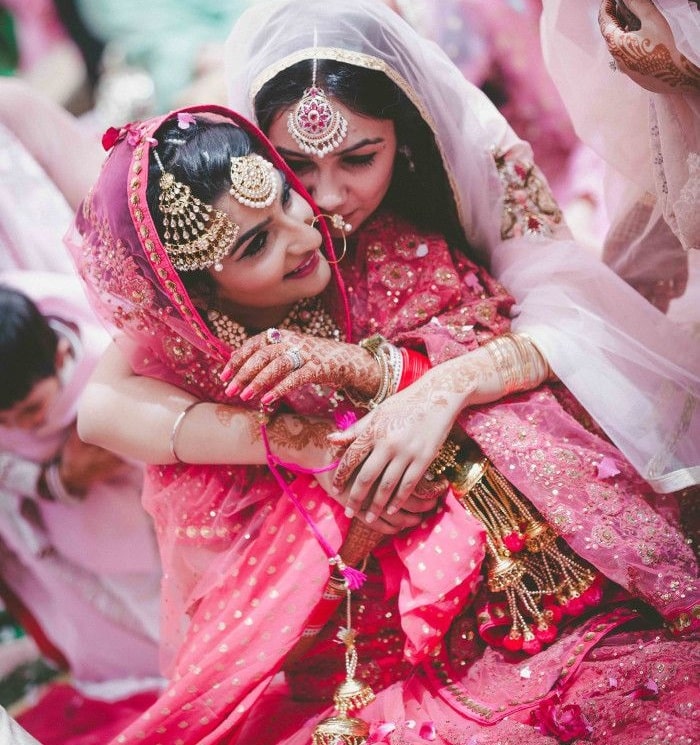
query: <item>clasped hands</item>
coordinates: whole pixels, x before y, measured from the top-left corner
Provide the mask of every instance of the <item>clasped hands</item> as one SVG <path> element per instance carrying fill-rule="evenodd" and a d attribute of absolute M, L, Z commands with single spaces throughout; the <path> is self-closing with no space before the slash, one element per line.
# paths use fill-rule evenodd
<path fill-rule="evenodd" d="M 451 396 L 435 384 L 435 376 L 428 375 L 391 397 L 347 429 L 329 436 L 329 442 L 340 459 L 327 490 L 345 508 L 347 517 L 358 516 L 380 532 L 393 533 L 419 523 L 425 513 L 433 510 L 446 489 L 446 481 L 441 478 L 429 481 L 424 478 L 427 469 L 449 434 L 461 407 L 462 396 Z M 360 346 L 283 330 L 276 330 L 273 338 L 266 332 L 251 338 L 232 354 L 221 375 L 228 395 L 237 395 L 244 401 L 258 400 L 269 405 L 302 385 L 323 384 L 336 389 L 352 390 L 354 396 L 372 397 L 381 382 L 376 360 Z"/>

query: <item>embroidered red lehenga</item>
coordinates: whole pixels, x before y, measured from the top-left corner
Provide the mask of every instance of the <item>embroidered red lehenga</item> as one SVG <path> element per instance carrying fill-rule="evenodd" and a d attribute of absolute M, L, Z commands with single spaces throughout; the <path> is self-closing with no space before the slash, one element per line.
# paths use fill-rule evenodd
<path fill-rule="evenodd" d="M 477 619 L 475 609 L 488 613 L 481 576 L 486 532 L 451 495 L 419 528 L 382 542 L 367 565 L 368 579 L 352 600 L 360 663 L 356 675 L 373 686 L 378 698 L 359 713 L 371 726 L 370 742 L 404 743 L 544 742 L 589 732 L 598 743 L 623 729 L 626 743 L 669 730 L 676 738 L 689 737 L 695 724 L 691 691 L 697 674 L 698 644 L 678 635 L 698 627 L 698 590 L 696 561 L 676 524 L 675 498 L 656 495 L 560 385 L 542 385 L 538 389 L 463 413 L 458 424 L 582 558 L 608 579 L 593 599 L 561 613 L 559 638 L 536 654 L 510 653 L 482 642 L 477 627 L 502 625 L 500 612 Z M 318 720 L 329 713 L 333 688 L 345 673 L 335 634 L 346 613 L 341 605 L 304 657 L 287 666 L 286 660 L 322 599 L 331 570 L 325 552 L 266 467 L 175 465 L 149 468 L 143 500 L 156 525 L 164 564 L 163 637 L 171 681 L 156 704 L 115 740 L 119 743 L 307 743 Z M 70 247 L 96 309 L 124 332 L 123 344 L 136 371 L 174 383 L 204 399 L 226 401 L 218 375 L 230 352 L 207 328 L 159 242 L 144 196 L 150 138 L 162 119 L 125 128 L 78 216 Z M 378 330 L 394 341 L 426 352 L 433 364 L 469 350 L 508 330 L 513 297 L 483 269 L 450 249 L 439 235 L 424 235 L 390 215 L 378 214 L 362 232 L 326 300 L 347 338 L 355 341 Z M 339 547 L 350 522 L 310 475 L 290 476 L 290 487 L 330 546 Z M 328 392 L 308 389 L 286 402 L 300 412 L 328 413 Z M 230 117 L 254 135 L 277 167 L 285 167 L 251 124 L 212 106 L 211 113 Z M 352 325 L 345 315 L 344 297 L 348 297 Z"/>

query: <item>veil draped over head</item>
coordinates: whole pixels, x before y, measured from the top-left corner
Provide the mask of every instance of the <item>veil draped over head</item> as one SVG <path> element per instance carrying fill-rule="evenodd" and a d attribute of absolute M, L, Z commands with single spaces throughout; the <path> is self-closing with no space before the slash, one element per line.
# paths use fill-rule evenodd
<path fill-rule="evenodd" d="M 544 0 L 542 27 L 543 47 L 547 64 L 580 138 L 601 156 L 608 166 L 606 181 L 606 201 L 611 227 L 606 244 L 607 263 L 633 284 L 651 285 L 676 262 L 697 262 L 688 280 L 697 282 L 700 270 L 699 256 L 685 253 L 691 249 L 700 249 L 700 213 L 697 208 L 700 198 L 700 88 L 678 87 L 675 92 L 657 93 L 647 90 L 616 68 L 598 23 L 599 0 L 565 3 L 560 0 Z M 700 7 L 687 0 L 664 0 L 653 5 L 669 26 L 677 48 L 695 67 L 700 67 Z M 650 77 L 658 65 L 658 60 L 648 68 Z M 646 52 L 650 58 L 654 51 L 650 44 Z M 700 317 L 696 309 L 692 319 L 696 323 Z"/>
<path fill-rule="evenodd" d="M 121 331 L 125 345 L 134 347 L 127 354 L 136 373 L 168 381 L 190 392 L 217 400 L 226 400 L 217 371 L 229 357 L 230 351 L 210 330 L 171 262 L 157 233 L 146 199 L 150 153 L 158 146 L 157 130 L 168 118 L 197 115 L 214 121 L 229 122 L 245 130 L 251 137 L 254 148 L 282 170 L 293 187 L 308 197 L 293 173 L 257 128 L 235 112 L 216 106 L 195 106 L 142 122 L 127 124 L 119 130 L 111 130 L 114 143 L 96 184 L 82 204 L 72 230 L 66 240 L 79 272 L 84 279 L 93 304 L 108 325 Z M 348 323 L 338 282 L 328 293 L 328 302 L 335 305 L 339 323 Z M 324 228 L 325 250 L 332 253 L 332 244 L 328 232 Z"/>
<path fill-rule="evenodd" d="M 240 17 L 227 40 L 226 61 L 230 105 L 254 118 L 254 97 L 264 83 L 295 62 L 314 57 L 337 60 L 383 71 L 407 93 L 433 131 L 451 182 L 465 234 L 475 258 L 486 264 L 517 299 L 513 329 L 531 334 L 556 373 L 640 472 L 659 491 L 669 492 L 700 482 L 700 353 L 683 332 L 586 250 L 569 239 L 567 231 L 555 238 L 538 235 L 502 236 L 501 229 L 505 193 L 493 156 L 495 152 L 512 152 L 521 160 L 531 160 L 531 147 L 519 139 L 487 97 L 466 79 L 437 45 L 423 38 L 386 6 L 373 0 L 307 0 L 302 13 L 296 0 L 274 0 L 254 5 Z"/>
<path fill-rule="evenodd" d="M 158 145 L 159 127 L 168 119 L 184 115 L 183 125 L 191 127 L 195 117 L 234 124 L 249 133 L 253 148 L 281 170 L 294 188 L 302 189 L 295 176 L 255 126 L 233 112 L 219 106 L 198 106 L 108 131 L 110 151 L 98 179 L 81 206 L 66 241 L 94 309 L 109 327 L 116 330 L 116 339 L 135 373 L 173 384 L 203 400 L 228 402 L 219 375 L 232 350 L 210 331 L 201 312 L 176 271 L 158 235 L 146 198 L 150 156 Z M 142 502 L 155 521 L 163 564 L 170 569 L 162 589 L 163 619 L 160 638 L 165 666 L 182 642 L 182 618 L 220 577 L 217 568 L 204 572 L 221 552 L 234 557 L 250 543 L 247 539 L 264 520 L 267 512 L 260 505 L 279 496 L 279 487 L 265 466 L 210 466 L 181 470 L 177 465 L 147 468 Z M 327 300 L 341 329 L 348 318 L 338 281 L 330 283 Z M 332 255 L 332 242 L 323 225 L 325 248 Z"/>

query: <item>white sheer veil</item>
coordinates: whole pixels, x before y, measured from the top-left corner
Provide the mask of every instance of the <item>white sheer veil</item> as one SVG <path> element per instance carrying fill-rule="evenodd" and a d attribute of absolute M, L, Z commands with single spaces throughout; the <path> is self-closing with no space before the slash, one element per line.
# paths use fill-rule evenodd
<path fill-rule="evenodd" d="M 608 165 L 606 177 L 606 205 L 611 226 L 606 243 L 609 265 L 632 283 L 651 285 L 676 264 L 688 261 L 687 250 L 700 248 L 700 108 L 700 91 L 680 90 L 676 93 L 653 93 L 643 88 L 611 65 L 612 58 L 600 31 L 597 18 L 600 0 L 581 0 L 571 3 L 560 0 L 543 0 L 542 33 L 543 50 L 548 68 L 571 117 L 577 133 Z M 657 0 L 653 4 L 670 26 L 676 46 L 695 66 L 700 66 L 700 8 L 687 0 Z M 689 281 L 700 282 L 700 274 L 691 271 Z M 696 309 L 690 320 L 700 323 L 700 309 Z"/>
<path fill-rule="evenodd" d="M 556 372 L 643 476 L 659 491 L 668 492 L 700 482 L 700 352 L 684 332 L 650 305 L 588 251 L 566 238 L 549 239 L 533 236 L 501 240 L 502 187 L 492 156 L 494 150 L 514 149 L 522 159 L 531 158 L 530 146 L 520 140 L 486 97 L 467 81 L 436 44 L 424 39 L 384 4 L 371 0 L 275 0 L 257 3 L 241 15 L 226 44 L 226 67 L 230 106 L 254 119 L 253 96 L 268 79 L 295 62 L 314 57 L 336 59 L 385 71 L 412 99 L 433 129 L 454 189 L 465 233 L 477 258 L 483 261 L 517 298 L 515 330 L 530 333 Z"/>

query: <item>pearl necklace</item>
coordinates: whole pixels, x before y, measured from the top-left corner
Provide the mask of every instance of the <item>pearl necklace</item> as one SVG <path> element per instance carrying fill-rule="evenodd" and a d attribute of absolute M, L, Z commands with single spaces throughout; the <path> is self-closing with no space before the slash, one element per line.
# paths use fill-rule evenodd
<path fill-rule="evenodd" d="M 288 315 L 277 327 L 324 338 L 330 338 L 341 340 L 340 331 L 330 315 L 317 299 L 306 299 L 297 301 Z M 207 316 L 212 331 L 219 339 L 234 349 L 238 348 L 248 339 L 250 335 L 246 328 L 218 310 L 214 309 L 208 311 Z"/>

